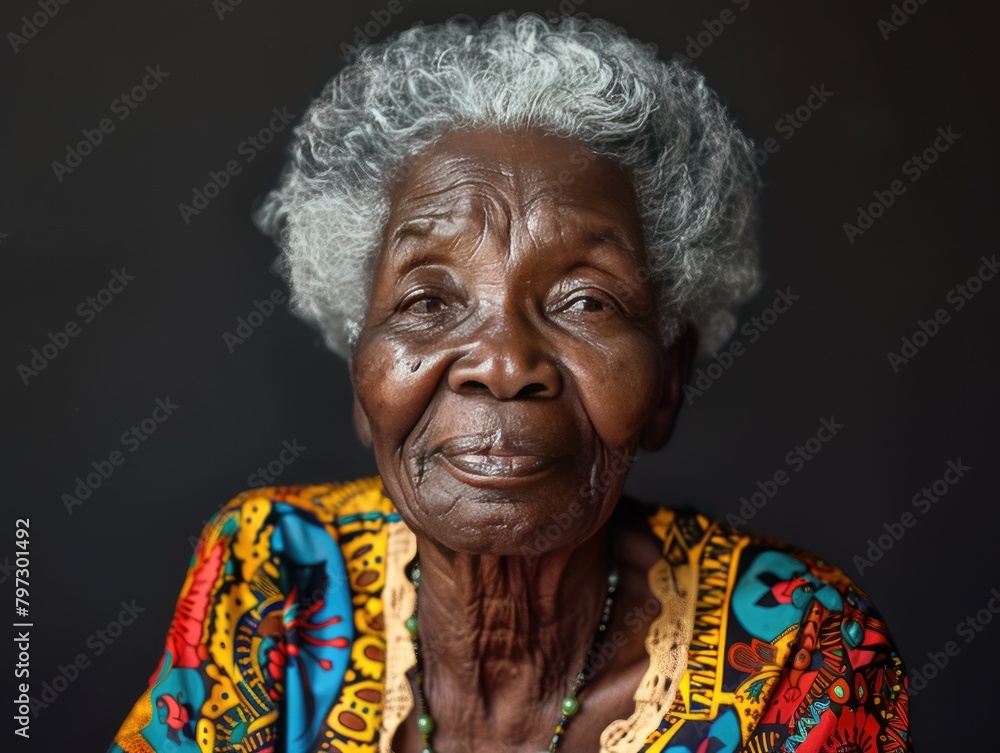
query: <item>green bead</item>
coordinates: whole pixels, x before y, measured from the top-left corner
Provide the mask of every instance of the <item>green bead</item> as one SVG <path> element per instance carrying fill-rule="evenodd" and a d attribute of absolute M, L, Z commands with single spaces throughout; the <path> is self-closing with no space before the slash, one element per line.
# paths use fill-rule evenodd
<path fill-rule="evenodd" d="M 419 732 L 424 735 L 428 735 L 432 733 L 434 729 L 434 723 L 429 715 L 423 714 L 425 715 L 419 715 L 417 719 L 417 724 Z"/>
<path fill-rule="evenodd" d="M 418 619 L 415 615 L 410 617 L 406 620 L 405 625 L 408 631 L 412 638 L 416 638 L 418 635 Z"/>
<path fill-rule="evenodd" d="M 566 715 L 571 717 L 577 713 L 579 709 L 579 701 L 574 697 L 570 696 L 565 698 L 562 702 L 562 710 Z"/>

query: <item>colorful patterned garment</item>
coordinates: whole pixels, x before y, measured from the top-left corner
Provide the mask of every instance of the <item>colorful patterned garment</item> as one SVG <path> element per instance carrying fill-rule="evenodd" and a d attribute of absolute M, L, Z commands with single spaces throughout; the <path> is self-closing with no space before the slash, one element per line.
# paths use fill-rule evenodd
<path fill-rule="evenodd" d="M 412 609 L 414 593 L 403 569 L 415 552 L 415 541 L 375 478 L 347 484 L 260 489 L 242 494 L 227 505 L 204 530 L 186 578 L 160 666 L 115 738 L 112 753 L 259 751 L 389 753 L 392 735 L 413 707 L 405 671 L 414 661 L 403 623 Z M 662 572 L 649 580 L 670 586 L 657 594 L 665 613 L 687 604 L 686 637 L 673 657 L 646 638 L 651 668 L 636 694 L 636 715 L 609 726 L 602 738 L 602 751 L 625 753 L 910 752 L 905 672 L 885 625 L 865 595 L 837 568 L 802 551 L 734 531 L 698 515 L 651 509 L 650 527 L 663 542 Z"/>

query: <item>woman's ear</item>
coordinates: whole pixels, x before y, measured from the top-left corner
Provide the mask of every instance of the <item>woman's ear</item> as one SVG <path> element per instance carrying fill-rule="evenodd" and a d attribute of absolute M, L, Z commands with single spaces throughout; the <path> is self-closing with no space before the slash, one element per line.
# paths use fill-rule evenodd
<path fill-rule="evenodd" d="M 692 327 L 688 327 L 672 346 L 667 350 L 664 362 L 665 373 L 661 401 L 650 417 L 642 431 L 639 444 L 646 451 L 653 452 L 663 447 L 670 438 L 680 407 L 682 395 L 682 388 L 689 378 L 698 343 L 697 331 Z"/>

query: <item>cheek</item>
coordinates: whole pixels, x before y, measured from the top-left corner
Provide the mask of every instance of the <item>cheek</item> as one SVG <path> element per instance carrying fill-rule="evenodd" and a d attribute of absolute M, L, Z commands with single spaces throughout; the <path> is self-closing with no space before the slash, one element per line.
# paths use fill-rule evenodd
<path fill-rule="evenodd" d="M 577 371 L 582 375 L 577 381 L 584 407 L 598 437 L 608 449 L 632 448 L 637 442 L 642 429 L 660 402 L 663 380 L 660 354 L 655 344 L 644 339 L 626 343 L 622 347 L 606 350 L 597 356 L 589 353 L 590 367 Z"/>
<path fill-rule="evenodd" d="M 404 341 L 380 337 L 374 344 L 360 343 L 354 357 L 354 383 L 359 401 L 371 424 L 376 454 L 397 449 L 422 416 L 436 389 L 440 359 L 432 359 Z"/>

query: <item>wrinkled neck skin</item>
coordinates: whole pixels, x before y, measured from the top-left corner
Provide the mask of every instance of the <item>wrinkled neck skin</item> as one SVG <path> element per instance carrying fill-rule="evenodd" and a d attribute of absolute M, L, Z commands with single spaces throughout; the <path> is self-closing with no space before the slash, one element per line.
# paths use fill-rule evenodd
<path fill-rule="evenodd" d="M 607 552 L 608 523 L 596 534 L 576 547 L 546 552 L 539 557 L 474 555 L 449 551 L 426 539 L 419 539 L 421 581 L 418 599 L 420 642 L 425 672 L 424 695 L 436 725 L 434 749 L 452 749 L 472 750 L 477 742 L 488 739 L 505 742 L 506 750 L 517 750 L 521 745 L 535 749 L 552 734 L 559 717 L 561 700 L 568 694 L 593 642 L 605 598 L 609 566 Z"/>

